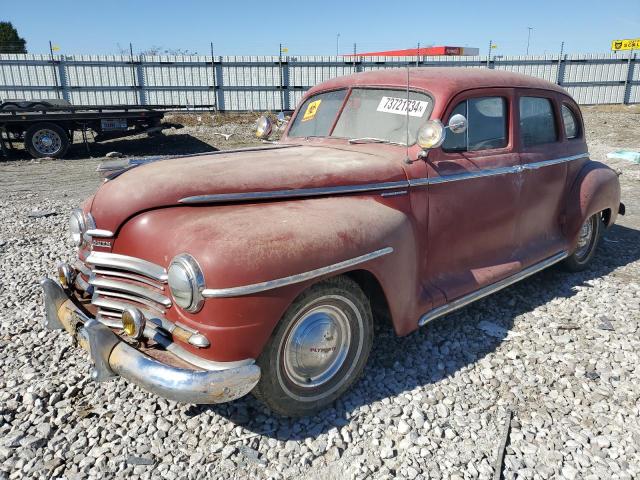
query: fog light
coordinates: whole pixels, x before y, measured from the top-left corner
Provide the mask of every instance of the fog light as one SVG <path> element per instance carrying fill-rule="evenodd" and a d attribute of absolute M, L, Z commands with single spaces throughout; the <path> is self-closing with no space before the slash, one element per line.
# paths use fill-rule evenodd
<path fill-rule="evenodd" d="M 75 273 L 71 266 L 67 263 L 59 263 L 57 267 L 58 276 L 59 282 L 63 288 L 70 288 L 73 284 L 75 278 Z"/>
<path fill-rule="evenodd" d="M 125 334 L 135 339 L 138 339 L 142 337 L 144 330 L 146 321 L 144 316 L 137 308 L 127 308 L 123 313 L 121 318 L 123 329 Z"/>

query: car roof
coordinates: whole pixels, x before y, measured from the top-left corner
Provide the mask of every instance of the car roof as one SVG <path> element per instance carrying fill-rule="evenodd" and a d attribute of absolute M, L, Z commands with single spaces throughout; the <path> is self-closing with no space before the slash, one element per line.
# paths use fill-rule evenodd
<path fill-rule="evenodd" d="M 513 88 L 534 88 L 555 91 L 567 95 L 566 91 L 557 85 L 541 79 L 511 72 L 481 68 L 447 67 L 414 67 L 409 69 L 409 83 L 411 87 L 426 90 L 434 94 L 438 98 L 445 99 L 465 90 L 480 88 L 502 87 Z M 334 78 L 313 87 L 308 93 L 314 93 L 320 90 L 343 88 L 353 86 L 380 86 L 400 88 L 406 88 L 407 82 L 407 68 L 398 68 L 365 72 Z"/>

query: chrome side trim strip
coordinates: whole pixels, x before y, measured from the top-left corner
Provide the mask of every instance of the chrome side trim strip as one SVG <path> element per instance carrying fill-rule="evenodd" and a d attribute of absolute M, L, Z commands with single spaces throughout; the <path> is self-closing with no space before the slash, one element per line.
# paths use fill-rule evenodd
<path fill-rule="evenodd" d="M 140 274 L 164 283 L 167 281 L 167 273 L 165 269 L 159 265 L 147 261 L 139 258 L 118 254 L 102 252 L 91 252 L 85 262 L 96 266 L 121 269 Z"/>
<path fill-rule="evenodd" d="M 390 190 L 400 188 L 407 188 L 410 184 L 405 180 L 402 181 L 343 186 L 296 189 L 234 193 L 202 195 L 187 197 L 180 199 L 178 203 L 187 204 L 216 203 L 240 201 L 261 200 L 279 199 L 331 195 L 337 194 L 358 193 L 371 191 Z"/>
<path fill-rule="evenodd" d="M 203 290 L 202 295 L 206 298 L 221 298 L 248 295 L 307 281 L 324 275 L 360 264 L 394 252 L 392 247 L 385 247 L 385 248 L 357 257 L 313 270 L 290 276 L 264 282 L 242 286 L 218 289 L 207 289 Z"/>
<path fill-rule="evenodd" d="M 296 198 L 365 192 L 391 190 L 410 187 L 415 187 L 491 176 L 502 175 L 536 169 L 548 166 L 588 157 L 588 151 L 581 154 L 523 165 L 517 165 L 510 167 L 504 167 L 492 169 L 484 169 L 476 171 L 438 177 L 413 179 L 406 181 L 387 182 L 368 184 L 328 187 L 307 188 L 280 190 L 198 195 L 183 198 L 178 201 L 182 204 L 191 204 L 214 203 L 260 200 Z"/>
<path fill-rule="evenodd" d="M 105 289 L 121 292 L 144 298 L 155 302 L 166 307 L 170 307 L 172 303 L 168 297 L 146 288 L 133 284 L 102 278 L 90 278 L 89 283 L 100 290 Z"/>
<path fill-rule="evenodd" d="M 110 238 L 114 236 L 114 233 L 108 230 L 98 229 L 90 229 L 85 232 L 85 234 L 91 237 L 106 238 Z"/>
<path fill-rule="evenodd" d="M 446 183 L 456 181 L 509 174 L 538 169 L 543 167 L 555 165 L 575 160 L 588 157 L 589 153 L 584 153 L 577 155 L 521 165 L 516 165 L 509 167 L 504 167 L 492 169 L 484 169 L 476 171 L 437 177 L 412 179 L 408 180 L 411 187 L 416 187 L 428 185 Z"/>
<path fill-rule="evenodd" d="M 419 320 L 418 325 L 423 326 L 433 320 L 456 310 L 509 286 L 542 270 L 562 260 L 568 256 L 568 252 L 563 251 L 527 268 L 511 276 L 480 289 L 451 302 L 436 308 L 424 314 Z"/>

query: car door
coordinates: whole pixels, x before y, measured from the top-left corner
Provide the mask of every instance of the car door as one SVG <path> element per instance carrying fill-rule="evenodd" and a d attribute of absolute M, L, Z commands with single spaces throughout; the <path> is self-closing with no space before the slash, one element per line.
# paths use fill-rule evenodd
<path fill-rule="evenodd" d="M 427 282 L 441 291 L 448 302 L 519 271 L 521 267 L 520 260 L 515 253 L 517 240 L 516 230 L 521 182 L 519 160 L 513 136 L 513 89 L 496 88 L 469 92 L 453 98 L 442 119 L 445 126 L 452 115 L 459 113 L 468 118 L 467 132 L 455 134 L 449 131 L 442 146 L 429 152 L 427 157 L 428 183 Z"/>
<path fill-rule="evenodd" d="M 566 160 L 572 157 L 561 130 L 562 122 L 555 93 L 542 90 L 518 89 L 516 93 L 516 105 L 518 120 L 520 161 L 524 169 L 522 174 L 521 213 L 518 222 L 519 250 L 526 266 L 538 262 L 559 252 L 564 247 L 561 223 L 568 164 Z"/>

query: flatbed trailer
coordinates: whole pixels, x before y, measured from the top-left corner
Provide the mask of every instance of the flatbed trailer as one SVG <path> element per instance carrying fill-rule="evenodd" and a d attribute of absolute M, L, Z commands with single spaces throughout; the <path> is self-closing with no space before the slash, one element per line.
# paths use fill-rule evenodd
<path fill-rule="evenodd" d="M 187 107 L 176 105 L 135 105 L 55 106 L 38 104 L 28 107 L 12 105 L 10 109 L 0 107 L 0 151 L 6 157 L 14 142 L 24 142 L 25 148 L 34 158 L 49 157 L 62 158 L 73 141 L 74 132 L 81 132 L 84 144 L 88 147 L 87 132 L 93 132 L 96 142 L 145 133 L 151 135 L 158 134 L 165 128 L 183 128 L 180 124 L 161 122 L 167 112 L 212 110 L 210 105 L 196 105 Z"/>

